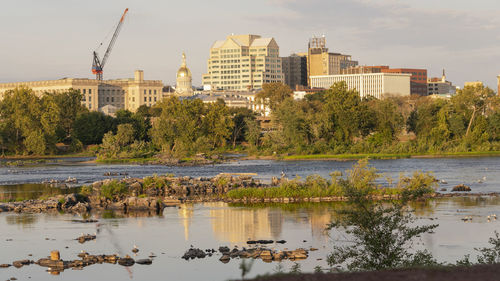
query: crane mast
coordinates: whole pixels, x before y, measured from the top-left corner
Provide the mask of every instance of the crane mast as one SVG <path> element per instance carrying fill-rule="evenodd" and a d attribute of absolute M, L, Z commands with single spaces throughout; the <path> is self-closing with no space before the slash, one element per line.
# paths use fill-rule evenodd
<path fill-rule="evenodd" d="M 114 45 L 121 29 L 124 19 L 128 11 L 128 7 L 124 12 L 115 30 L 111 40 L 102 59 L 103 60 L 99 59 L 99 54 L 98 56 L 97 50 L 93 51 L 93 56 L 92 73 L 96 75 L 96 79 L 98 80 L 102 80 L 103 78 L 103 69 L 107 60 L 108 59 Z"/>

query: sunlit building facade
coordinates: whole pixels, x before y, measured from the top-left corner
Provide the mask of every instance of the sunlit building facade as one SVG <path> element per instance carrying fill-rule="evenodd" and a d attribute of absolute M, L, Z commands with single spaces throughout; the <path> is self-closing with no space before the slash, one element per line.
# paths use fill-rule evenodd
<path fill-rule="evenodd" d="M 274 38 L 263 38 L 258 35 L 230 35 L 224 40 L 220 40 L 215 42 L 210 49 L 210 57 L 208 61 L 207 73 L 202 76 L 202 82 L 205 89 L 210 90 L 222 90 L 245 91 L 256 89 L 261 89 L 264 83 L 284 82 L 284 77 L 282 73 L 282 63 L 279 54 L 279 47 Z"/>

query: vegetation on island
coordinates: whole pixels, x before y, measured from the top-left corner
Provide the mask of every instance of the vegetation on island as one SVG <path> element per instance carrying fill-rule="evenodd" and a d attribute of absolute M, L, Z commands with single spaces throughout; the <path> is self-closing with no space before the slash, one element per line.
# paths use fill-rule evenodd
<path fill-rule="evenodd" d="M 290 180 L 282 179 L 280 184 L 275 187 L 242 187 L 228 191 L 225 197 L 233 199 L 255 199 L 288 198 L 300 199 L 309 198 L 342 197 L 346 197 L 349 195 L 344 187 L 346 180 L 341 172 L 336 171 L 330 174 L 332 180 L 328 180 L 318 175 L 310 175 L 304 181 L 299 178 Z M 347 171 L 347 181 L 352 183 L 365 191 L 364 195 L 368 198 L 387 195 L 391 197 L 395 196 L 399 197 L 411 191 L 417 192 L 423 196 L 431 194 L 435 192 L 436 184 L 436 179 L 429 173 L 416 172 L 410 177 L 402 175 L 397 183 L 393 183 L 392 180 L 384 184 L 375 184 L 375 180 L 381 177 L 373 167 L 368 167 L 368 161 L 362 160 L 351 169 L 353 170 Z M 369 185 L 369 189 L 361 185 Z"/>
<path fill-rule="evenodd" d="M 2 155 L 41 155 L 87 151 L 96 155 L 103 160 L 130 159 L 151 159 L 157 155 L 178 159 L 188 159 L 201 154 L 208 156 L 232 151 L 245 152 L 251 155 L 270 155 L 287 159 L 316 158 L 332 158 L 347 159 L 367 157 L 376 158 L 398 158 L 429 154 L 444 155 L 455 155 L 463 153 L 497 153 L 500 149 L 500 98 L 491 89 L 481 86 L 466 86 L 450 99 L 427 97 L 387 97 L 383 99 L 361 98 L 356 90 L 349 90 L 345 83 L 337 83 L 327 90 L 306 96 L 304 100 L 294 100 L 292 91 L 282 83 L 264 84 L 263 90 L 256 95 L 256 100 L 271 109 L 270 123 L 263 130 L 256 113 L 246 108 L 230 108 L 221 100 L 208 104 L 196 99 L 165 98 L 153 107 L 142 106 L 135 112 L 120 110 L 112 117 L 96 111 L 89 112 L 81 103 L 81 94 L 73 89 L 63 93 L 47 93 L 39 97 L 28 88 L 18 88 L 5 93 L 0 105 L 0 148 Z"/>

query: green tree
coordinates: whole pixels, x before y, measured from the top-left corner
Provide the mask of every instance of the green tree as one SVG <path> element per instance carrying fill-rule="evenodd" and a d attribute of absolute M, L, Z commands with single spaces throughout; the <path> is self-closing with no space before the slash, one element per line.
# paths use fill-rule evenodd
<path fill-rule="evenodd" d="M 111 117 L 104 114 L 100 112 L 94 111 L 81 113 L 76 119 L 74 125 L 74 134 L 76 138 L 86 145 L 97 144 L 101 144 L 105 133 L 116 130 L 116 121 Z"/>
<path fill-rule="evenodd" d="M 379 270 L 395 268 L 433 265 L 438 264 L 428 251 L 413 249 L 414 240 L 422 234 L 427 233 L 434 229 L 438 225 L 414 225 L 415 219 L 408 205 L 410 201 L 418 199 L 430 189 L 435 189 L 435 179 L 430 175 L 417 173 L 411 178 L 402 178 L 397 186 L 403 190 L 400 199 L 386 202 L 374 200 L 370 196 L 377 188 L 376 180 L 379 176 L 373 168 L 368 168 L 368 161 L 359 161 L 347 175 L 347 179 L 337 178 L 337 183 L 347 198 L 347 205 L 336 213 L 339 214 L 328 227 L 344 231 L 350 239 L 350 243 L 344 246 L 336 245 L 333 251 L 328 257 L 328 262 L 331 266 L 346 264 L 349 270 Z"/>
<path fill-rule="evenodd" d="M 292 90 L 286 85 L 282 83 L 266 83 L 262 85 L 262 89 L 256 96 L 256 100 L 263 104 L 267 106 L 273 111 L 278 107 L 281 102 L 288 98 L 293 96 Z"/>

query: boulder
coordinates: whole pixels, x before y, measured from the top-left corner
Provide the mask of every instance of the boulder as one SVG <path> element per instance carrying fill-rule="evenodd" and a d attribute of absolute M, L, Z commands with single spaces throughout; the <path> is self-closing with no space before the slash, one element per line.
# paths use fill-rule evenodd
<path fill-rule="evenodd" d="M 230 256 L 228 255 L 223 255 L 219 260 L 224 263 L 228 263 L 230 260 Z"/>
<path fill-rule="evenodd" d="M 471 190 L 471 188 L 470 187 L 463 184 L 459 184 L 461 185 L 458 185 L 454 187 L 453 186 L 452 192 L 470 192 Z"/>
<path fill-rule="evenodd" d="M 133 259 L 129 256 L 127 255 L 123 258 L 119 258 L 118 260 L 118 264 L 126 267 L 133 266 L 135 263 L 134 259 Z"/>
<path fill-rule="evenodd" d="M 19 261 L 15 261 L 11 264 L 15 267 L 18 268 L 24 267 L 22 266 L 27 265 L 31 264 L 31 261 L 29 260 L 17 260 Z"/>

